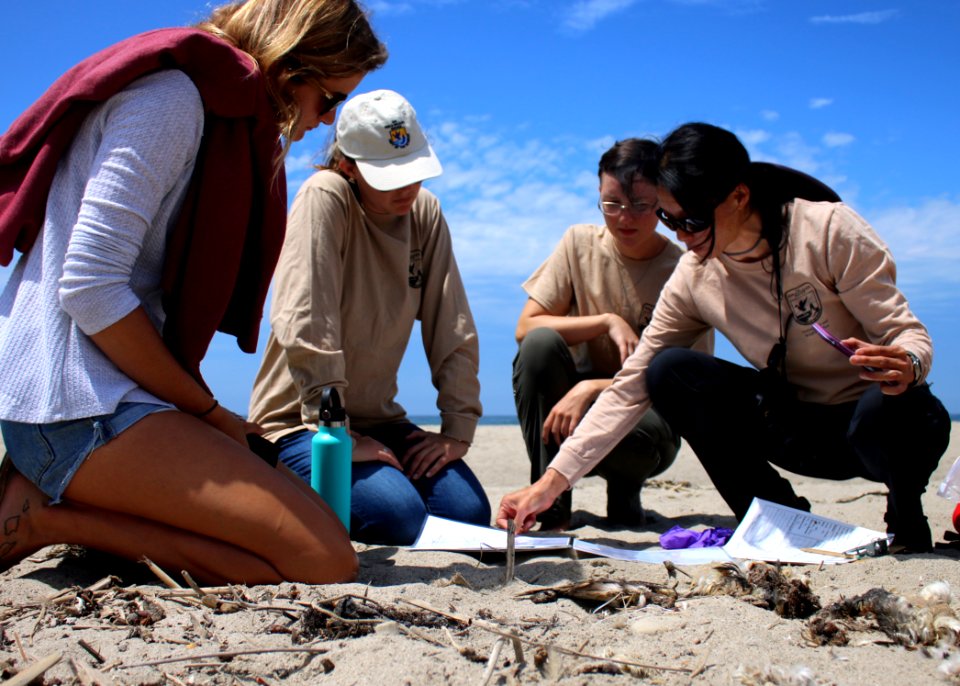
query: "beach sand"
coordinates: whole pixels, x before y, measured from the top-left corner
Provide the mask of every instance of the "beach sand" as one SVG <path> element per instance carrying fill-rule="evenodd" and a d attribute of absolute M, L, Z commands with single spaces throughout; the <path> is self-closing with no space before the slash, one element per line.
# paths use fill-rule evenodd
<path fill-rule="evenodd" d="M 657 684 L 942 684 L 942 670 L 960 669 L 955 633 L 950 646 L 904 646 L 878 631 L 869 617 L 847 627 L 847 645 L 812 646 L 807 620 L 781 617 L 774 611 L 731 595 L 685 595 L 695 580 L 711 575 L 711 566 L 688 567 L 673 581 L 664 566 L 574 556 L 570 553 L 518 555 L 514 580 L 504 586 L 504 555 L 473 555 L 357 545 L 361 565 L 358 583 L 320 587 L 289 584 L 214 590 L 204 601 L 169 596 L 144 566 L 63 547 L 49 548 L 0 575 L 0 664 L 6 676 L 36 661 L 60 654 L 63 658 L 45 673 L 43 683 L 202 684 L 510 684 L 514 683 L 615 684 L 634 682 Z M 643 504 L 656 520 L 638 532 L 604 527 L 605 482 L 587 478 L 574 490 L 573 535 L 600 543 L 638 547 L 657 543 L 658 535 L 675 524 L 692 529 L 736 524 L 686 445 L 674 465 L 643 491 Z M 866 559 L 843 565 L 784 567 L 790 578 L 804 577 L 823 607 L 877 588 L 911 597 L 933 582 L 945 581 L 960 594 L 960 550 Z M 481 426 L 468 460 L 487 489 L 494 511 L 502 495 L 526 483 L 528 468 L 518 426 Z M 810 499 L 816 514 L 883 531 L 884 487 L 864 480 L 833 482 L 790 475 L 798 493 Z M 673 586 L 680 597 L 670 609 L 651 603 L 624 608 L 563 598 L 539 604 L 520 594 L 533 588 L 599 578 Z M 942 540 L 955 505 L 934 492 L 960 451 L 960 424 L 953 424 L 952 442 L 923 499 L 935 540 Z M 118 577 L 102 589 L 83 590 L 110 574 Z M 960 615 L 960 597 L 953 595 L 948 609 Z M 328 623 L 331 611 L 352 621 Z M 180 581 L 179 570 L 165 570 Z M 518 638 L 500 642 L 502 633 Z"/>

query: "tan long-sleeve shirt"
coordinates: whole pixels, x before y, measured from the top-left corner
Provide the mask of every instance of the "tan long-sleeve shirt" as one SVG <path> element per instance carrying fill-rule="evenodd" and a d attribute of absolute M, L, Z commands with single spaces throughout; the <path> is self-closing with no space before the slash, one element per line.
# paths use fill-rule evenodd
<path fill-rule="evenodd" d="M 789 235 L 782 266 L 783 310 L 787 340 L 786 371 L 801 401 L 833 405 L 858 399 L 873 382 L 859 379 L 859 369 L 821 339 L 809 325 L 818 322 L 840 338 L 855 337 L 881 345 L 899 345 L 918 356 L 925 371 L 930 369 L 933 351 L 929 333 L 913 313 L 896 283 L 896 267 L 887 246 L 863 219 L 843 203 L 814 203 L 797 199 L 789 209 Z M 637 350 L 629 357 L 609 388 L 604 391 L 550 465 L 572 484 L 599 462 L 651 406 L 645 382 L 646 369 L 657 351 L 669 347 L 688 347 L 711 325 L 725 335 L 749 363 L 761 369 L 779 335 L 778 309 L 769 260 L 747 265 L 722 256 L 701 263 L 695 254 L 686 253 L 666 285 Z"/>
<path fill-rule="evenodd" d="M 251 398 L 249 418 L 263 426 L 272 439 L 299 429 L 317 427 L 320 393 L 325 386 L 337 387 L 355 429 L 405 417 L 405 410 L 396 402 L 397 374 L 415 321 L 420 319 L 424 346 L 438 398 L 443 434 L 470 443 L 481 412 L 478 375 L 479 353 L 476 329 L 454 256 L 449 231 L 436 197 L 422 188 L 411 212 L 402 217 L 374 217 L 365 213 L 345 179 L 333 171 L 319 171 L 304 183 L 294 200 L 275 280 L 270 319 L 272 328 Z"/>

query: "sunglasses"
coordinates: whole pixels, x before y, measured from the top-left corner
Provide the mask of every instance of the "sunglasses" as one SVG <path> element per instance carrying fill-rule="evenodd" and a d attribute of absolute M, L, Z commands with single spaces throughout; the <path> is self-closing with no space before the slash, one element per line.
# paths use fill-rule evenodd
<path fill-rule="evenodd" d="M 661 222 L 669 229 L 675 232 L 683 232 L 691 234 L 700 233 L 709 229 L 713 226 L 713 220 L 686 218 L 679 219 L 672 216 L 661 208 L 656 208 L 656 215 Z"/>
<path fill-rule="evenodd" d="M 321 117 L 333 110 L 346 100 L 348 96 L 344 93 L 338 92 L 331 93 L 321 87 L 322 93 L 322 99 L 319 105 L 318 113 Z"/>
<path fill-rule="evenodd" d="M 635 215 L 643 215 L 653 211 L 656 206 L 655 203 L 637 202 L 626 205 L 620 203 L 609 201 L 599 201 L 598 207 L 605 216 L 616 217 L 623 213 L 631 213 Z"/>

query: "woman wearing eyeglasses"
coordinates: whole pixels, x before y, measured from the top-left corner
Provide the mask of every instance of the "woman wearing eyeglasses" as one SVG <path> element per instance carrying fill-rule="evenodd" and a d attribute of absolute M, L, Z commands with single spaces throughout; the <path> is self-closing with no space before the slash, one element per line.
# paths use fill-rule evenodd
<path fill-rule="evenodd" d="M 660 291 L 683 252 L 657 231 L 657 143 L 634 138 L 620 141 L 603 154 L 599 163 L 599 206 L 605 225 L 581 224 L 570 227 L 555 250 L 522 286 L 529 297 L 520 315 L 516 332 L 519 348 L 513 367 L 513 384 L 517 410 L 531 466 L 531 484 L 541 477 L 561 445 L 636 347 L 651 316 Z M 680 447 L 680 437 L 653 409 L 641 419 L 591 472 L 607 480 L 607 520 L 613 525 L 638 526 L 646 520 L 639 495 L 644 481 L 670 467 Z M 538 518 L 541 530 L 569 528 L 571 517 L 571 491 L 566 491 Z M 709 351 L 713 336 L 707 335 L 702 348 Z"/>
<path fill-rule="evenodd" d="M 478 480 L 464 461 L 480 416 L 477 333 L 452 249 L 450 232 L 436 196 L 420 186 L 424 180 L 441 175 L 442 166 L 424 135 L 411 104 L 395 91 L 380 90 L 356 96 L 345 104 L 337 124 L 336 141 L 328 164 L 304 183 L 294 201 L 276 279 L 270 317 L 272 330 L 251 397 L 250 418 L 262 425 L 280 449 L 280 459 L 307 482 L 311 475 L 311 443 L 318 426 L 320 396 L 325 387 L 337 388 L 354 434 L 350 535 L 355 541 L 404 546 L 414 542 L 427 514 L 487 526 L 490 522 L 490 505 Z M 420 329 L 441 416 L 440 432 L 423 431 L 411 422 L 396 399 L 398 371 L 416 320 Z"/>
<path fill-rule="evenodd" d="M 933 356 L 930 337 L 895 284 L 895 267 L 888 249 L 871 227 L 823 185 L 792 170 L 751 162 L 740 141 L 729 131 L 705 124 L 688 124 L 672 132 L 661 145 L 659 172 L 660 218 L 689 248 L 664 289 L 653 318 L 636 350 L 537 483 L 502 500 L 497 523 L 515 518 L 528 529 L 534 517 L 605 455 L 652 404 L 688 441 L 734 514 L 741 519 L 755 496 L 804 510 L 811 507 L 773 467 L 828 480 L 864 477 L 888 486 L 885 520 L 896 545 L 912 553 L 931 549 L 931 534 L 919 499 L 948 442 L 950 425 L 946 411 L 925 382 Z M 754 367 L 744 367 L 686 349 L 710 325 L 724 334 Z M 825 343 L 812 325 L 816 324 L 835 334 L 852 351 L 849 357 Z"/>
<path fill-rule="evenodd" d="M 343 526 L 316 494 L 250 451 L 260 429 L 220 406 L 200 376 L 199 363 L 216 329 L 235 335 L 244 351 L 254 351 L 263 302 L 284 235 L 286 198 L 282 155 L 308 129 L 333 120 L 332 106 L 387 58 L 362 9 L 351 0 L 252 0 L 222 6 L 196 28 L 164 29 L 135 36 L 94 55 L 65 74 L 0 138 L 0 260 L 9 261 L 14 244 L 23 252 L 0 298 L 0 426 L 9 455 L 0 468 L 0 568 L 6 568 L 47 544 L 76 543 L 139 561 L 144 555 L 172 572 L 184 570 L 205 583 L 341 582 L 354 578 L 358 561 Z"/>

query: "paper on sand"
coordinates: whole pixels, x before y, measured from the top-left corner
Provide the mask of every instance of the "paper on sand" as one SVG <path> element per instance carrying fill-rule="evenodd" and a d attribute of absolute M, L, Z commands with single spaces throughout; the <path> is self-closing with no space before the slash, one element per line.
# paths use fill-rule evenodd
<path fill-rule="evenodd" d="M 584 541 L 567 536 L 517 535 L 515 547 L 517 551 L 559 550 L 571 548 L 581 552 L 620 560 L 660 564 L 666 560 L 678 565 L 695 565 L 739 559 L 802 564 L 838 564 L 853 561 L 839 556 L 806 552 L 802 548 L 811 548 L 839 553 L 889 537 L 883 533 L 820 516 L 760 499 L 754 499 L 744 518 L 725 546 L 666 550 L 654 545 L 643 549 L 618 548 Z M 508 532 L 495 528 L 473 525 L 428 515 L 417 541 L 410 547 L 415 550 L 480 551 L 506 552 Z"/>

